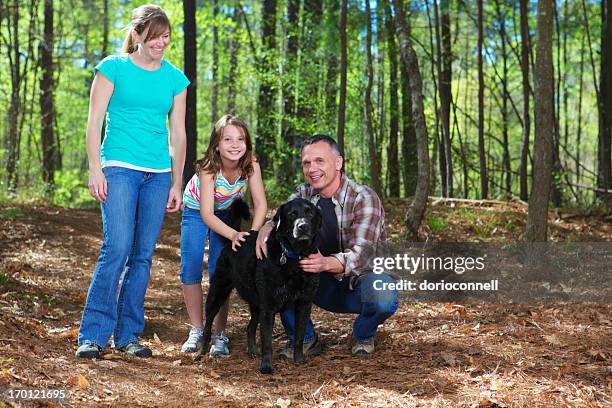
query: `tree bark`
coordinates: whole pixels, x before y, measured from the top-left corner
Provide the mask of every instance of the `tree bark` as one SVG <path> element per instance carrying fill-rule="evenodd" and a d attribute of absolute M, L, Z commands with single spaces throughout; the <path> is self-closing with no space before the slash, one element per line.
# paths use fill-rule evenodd
<path fill-rule="evenodd" d="M 40 80 L 40 103 L 41 125 L 41 138 L 43 158 L 43 180 L 46 184 L 49 192 L 53 191 L 55 170 L 59 170 L 59 156 L 58 147 L 54 133 L 55 112 L 54 97 L 54 66 L 53 59 L 54 37 L 53 21 L 54 13 L 54 7 L 53 0 L 45 0 L 44 5 L 44 35 L 39 47 L 39 51 L 41 58 L 40 63 L 42 70 L 42 76 Z"/>
<path fill-rule="evenodd" d="M 612 187 L 612 117 L 612 5 L 612 0 L 604 0 L 602 3 L 602 31 L 600 77 L 600 125 L 598 149 L 598 172 L 597 185 L 599 189 L 605 190 L 605 192 L 599 192 L 598 196 L 606 201 L 612 200 L 612 195 L 609 191 Z"/>
<path fill-rule="evenodd" d="M 273 164 L 269 155 L 275 148 L 276 123 L 274 114 L 275 108 L 274 108 L 276 71 L 275 66 L 276 56 L 276 24 L 277 0 L 263 0 L 261 30 L 262 50 L 260 58 L 259 75 L 260 84 L 259 85 L 257 112 L 258 121 L 256 139 L 256 151 L 264 177 L 264 179 L 272 176 L 273 172 Z"/>
<path fill-rule="evenodd" d="M 228 81 L 228 97 L 226 113 L 231 114 L 236 114 L 236 88 L 237 78 L 239 43 L 239 38 L 238 34 L 239 28 L 239 8 L 235 6 L 232 15 L 232 28 L 229 36 L 230 54 L 230 59 Z"/>
<path fill-rule="evenodd" d="M 365 118 L 368 140 L 368 146 L 371 169 L 371 177 L 372 187 L 381 198 L 382 196 L 382 189 L 378 167 L 377 146 L 376 146 L 372 115 L 373 115 L 371 96 L 373 84 L 373 67 L 371 47 L 372 47 L 372 21 L 369 0 L 365 0 L 366 35 L 366 43 L 365 47 L 367 72 L 367 83 L 365 91 Z"/>
<path fill-rule="evenodd" d="M 294 165 L 296 142 L 298 138 L 296 124 L 296 90 L 295 71 L 297 63 L 298 48 L 299 8 L 299 0 L 287 0 L 287 18 L 285 27 L 286 33 L 286 46 L 284 64 L 284 72 L 283 103 L 284 109 L 283 118 L 281 124 L 281 133 L 283 142 L 282 146 L 281 163 L 281 170 L 278 174 L 279 181 L 284 185 L 293 185 L 296 172 Z"/>
<path fill-rule="evenodd" d="M 340 49 L 341 53 L 340 64 L 340 83 L 338 111 L 337 141 L 342 155 L 345 156 L 344 140 L 345 128 L 346 105 L 347 83 L 347 70 L 348 64 L 347 51 L 348 47 L 347 32 L 347 0 L 342 0 L 342 3 L 340 17 Z"/>
<path fill-rule="evenodd" d="M 388 171 L 387 184 L 390 197 L 400 197 L 400 170 L 398 154 L 399 113 L 398 80 L 398 62 L 397 45 L 395 39 L 395 31 L 389 1 L 385 1 L 385 21 L 388 35 L 387 46 L 389 61 L 390 78 L 389 83 L 390 102 L 389 143 L 387 153 L 387 167 Z"/>
<path fill-rule="evenodd" d="M 196 7 L 195 0 L 187 0 L 183 2 L 184 22 L 183 26 L 184 34 L 184 64 L 185 74 L 189 80 L 190 84 L 187 89 L 187 93 L 185 123 L 185 127 L 187 139 L 186 150 L 186 157 L 183 175 L 183 187 L 194 174 L 194 168 L 197 152 L 197 65 L 196 28 L 195 16 L 196 14 Z"/>
<path fill-rule="evenodd" d="M 488 185 L 487 160 L 485 149 L 484 130 L 484 90 L 485 86 L 484 82 L 483 61 L 483 45 L 484 41 L 483 18 L 483 0 L 478 0 L 478 17 L 477 21 L 478 29 L 478 50 L 477 54 L 478 86 L 478 144 L 479 152 L 480 174 L 481 198 L 486 199 L 488 198 Z"/>
<path fill-rule="evenodd" d="M 507 45 L 506 26 L 505 27 L 506 16 L 501 8 L 499 0 L 495 0 L 495 4 L 497 12 L 502 58 L 502 99 L 501 110 L 502 132 L 502 147 L 503 151 L 502 166 L 504 171 L 505 191 L 507 198 L 511 197 L 511 170 L 508 135 L 508 101 L 509 97 L 508 86 Z"/>
<path fill-rule="evenodd" d="M 213 29 L 212 48 L 212 76 L 211 80 L 212 84 L 211 95 L 211 124 L 215 124 L 219 118 L 218 111 L 219 82 L 218 78 L 219 56 L 218 46 L 219 42 L 218 29 L 218 21 L 219 9 L 218 0 L 212 0 L 213 16 L 212 31 Z"/>
<path fill-rule="evenodd" d="M 522 201 L 527 201 L 529 197 L 528 182 L 528 164 L 530 137 L 530 128 L 531 124 L 530 111 L 529 55 L 531 46 L 530 41 L 528 19 L 528 0 L 520 0 L 520 21 L 521 43 L 521 57 L 520 62 L 522 74 L 523 112 L 523 124 L 521 146 L 521 156 L 519 173 L 520 185 L 520 197 Z"/>
<path fill-rule="evenodd" d="M 434 10 L 436 18 L 436 30 L 438 42 L 438 67 L 440 104 L 440 113 L 442 125 L 442 145 L 440 150 L 443 154 L 440 161 L 444 160 L 444 171 L 441 175 L 442 189 L 443 196 L 448 197 L 452 197 L 453 193 L 453 177 L 452 154 L 450 134 L 450 110 L 452 98 L 452 91 L 451 87 L 452 79 L 452 58 L 451 45 L 450 22 L 450 0 L 441 0 L 440 7 L 441 11 L 441 15 L 438 19 L 438 10 L 437 1 L 434 0 Z"/>
<path fill-rule="evenodd" d="M 551 188 L 552 174 L 552 156 L 554 127 L 553 90 L 552 34 L 553 20 L 553 0 L 538 0 L 537 29 L 535 77 L 535 107 L 536 123 L 534 147 L 534 163 L 532 193 L 529 201 L 526 240 L 530 242 L 545 242 L 547 237 L 548 208 Z"/>
<path fill-rule="evenodd" d="M 395 25 L 399 41 L 401 55 L 406 65 L 409 78 L 412 98 L 414 124 L 417 139 L 418 163 L 418 176 L 416 192 L 405 217 L 406 233 L 406 240 L 418 240 L 418 231 L 426 209 L 429 190 L 429 166 L 428 137 L 425 119 L 422 89 L 422 78 L 417 57 L 410 39 L 409 27 L 405 17 L 403 0 L 393 0 L 396 15 Z"/>
<path fill-rule="evenodd" d="M 12 8 L 12 12 L 7 12 L 7 22 L 9 26 L 10 41 L 7 47 L 7 54 L 9 61 L 11 77 L 11 95 L 7 121 L 9 125 L 8 152 L 7 157 L 7 185 L 10 192 L 16 192 L 18 182 L 18 178 L 16 170 L 16 165 L 18 161 L 19 153 L 20 136 L 19 132 L 20 100 L 19 101 L 21 82 L 22 78 L 20 64 L 19 21 L 19 0 L 13 0 Z"/>

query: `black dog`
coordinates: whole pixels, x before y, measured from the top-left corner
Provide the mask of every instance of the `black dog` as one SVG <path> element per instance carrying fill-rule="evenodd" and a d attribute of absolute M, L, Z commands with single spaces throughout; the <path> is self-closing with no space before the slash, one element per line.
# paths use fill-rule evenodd
<path fill-rule="evenodd" d="M 256 356 L 255 334 L 259 322 L 260 326 L 262 357 L 260 371 L 267 374 L 272 372 L 272 336 L 275 314 L 290 304 L 294 304 L 296 311 L 296 328 L 294 350 L 294 363 L 304 363 L 303 339 L 313 300 L 317 290 L 319 279 L 318 274 L 303 272 L 297 263 L 300 259 L 317 251 L 316 239 L 321 226 L 322 216 L 319 209 L 307 200 L 295 199 L 281 206 L 273 218 L 275 226 L 267 241 L 268 256 L 259 262 L 255 252 L 257 231 L 252 231 L 236 253 L 229 245 L 224 248 L 218 260 L 215 273 L 210 283 L 205 309 L 204 343 L 196 359 L 200 358 L 207 351 L 211 336 L 212 321 L 234 287 L 249 306 L 251 316 L 247 329 L 248 354 Z"/>

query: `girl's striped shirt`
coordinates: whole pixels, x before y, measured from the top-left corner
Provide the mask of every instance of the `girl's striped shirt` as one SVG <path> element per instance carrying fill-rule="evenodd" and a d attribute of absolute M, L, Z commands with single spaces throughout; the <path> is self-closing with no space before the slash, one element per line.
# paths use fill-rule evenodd
<path fill-rule="evenodd" d="M 234 184 L 230 184 L 220 170 L 215 179 L 214 196 L 214 210 L 224 210 L 228 208 L 235 199 L 244 197 L 244 189 L 248 183 L 248 179 L 243 179 L 239 178 Z M 185 206 L 192 209 L 200 210 L 200 181 L 197 172 L 189 181 L 185 189 L 183 196 L 183 201 Z"/>

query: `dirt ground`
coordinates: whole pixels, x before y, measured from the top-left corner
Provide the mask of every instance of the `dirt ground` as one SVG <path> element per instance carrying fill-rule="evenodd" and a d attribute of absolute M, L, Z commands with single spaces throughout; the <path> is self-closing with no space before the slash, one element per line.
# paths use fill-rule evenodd
<path fill-rule="evenodd" d="M 128 358 L 107 348 L 104 360 L 77 360 L 74 356 L 79 320 L 101 241 L 100 211 L 28 206 L 0 209 L 0 394 L 9 388 L 68 389 L 69 397 L 62 401 L 0 399 L 0 406 L 21 406 L 227 406 L 231 407 L 296 406 L 343 407 L 347 406 L 450 407 L 557 407 L 561 406 L 612 407 L 612 305 L 563 303 L 518 305 L 512 304 L 456 304 L 402 302 L 397 313 L 380 328 L 376 341 L 377 351 L 372 357 L 351 357 L 349 346 L 353 316 L 333 314 L 314 308 L 313 317 L 325 347 L 324 354 L 299 367 L 287 362 L 276 362 L 273 376 L 258 373 L 259 360 L 247 356 L 245 332 L 249 309 L 233 294 L 227 333 L 232 340 L 232 356 L 225 359 L 206 359 L 198 364 L 178 351 L 189 330 L 178 278 L 180 215 L 168 216 L 154 257 L 151 279 L 145 302 L 146 328 L 141 339 L 154 350 L 154 359 Z M 474 238 L 491 241 L 520 239 L 526 221 L 526 208 L 521 203 L 489 203 L 434 202 L 422 234 L 429 239 L 456 240 Z M 611 241 L 610 214 L 561 213 L 551 213 L 551 235 L 555 240 L 590 241 Z M 388 229 L 395 240 L 402 236 L 399 227 L 407 203 L 401 201 L 386 203 Z M 275 350 L 284 343 L 278 320 L 275 329 Z"/>

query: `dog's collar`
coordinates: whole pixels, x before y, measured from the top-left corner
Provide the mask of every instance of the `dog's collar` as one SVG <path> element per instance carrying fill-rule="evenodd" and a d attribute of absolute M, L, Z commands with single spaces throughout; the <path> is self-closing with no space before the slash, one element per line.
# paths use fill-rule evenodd
<path fill-rule="evenodd" d="M 279 243 L 282 251 L 280 259 L 280 264 L 283 265 L 287 262 L 287 259 L 294 260 L 298 260 L 302 257 L 294 253 L 288 248 L 279 240 Z"/>

